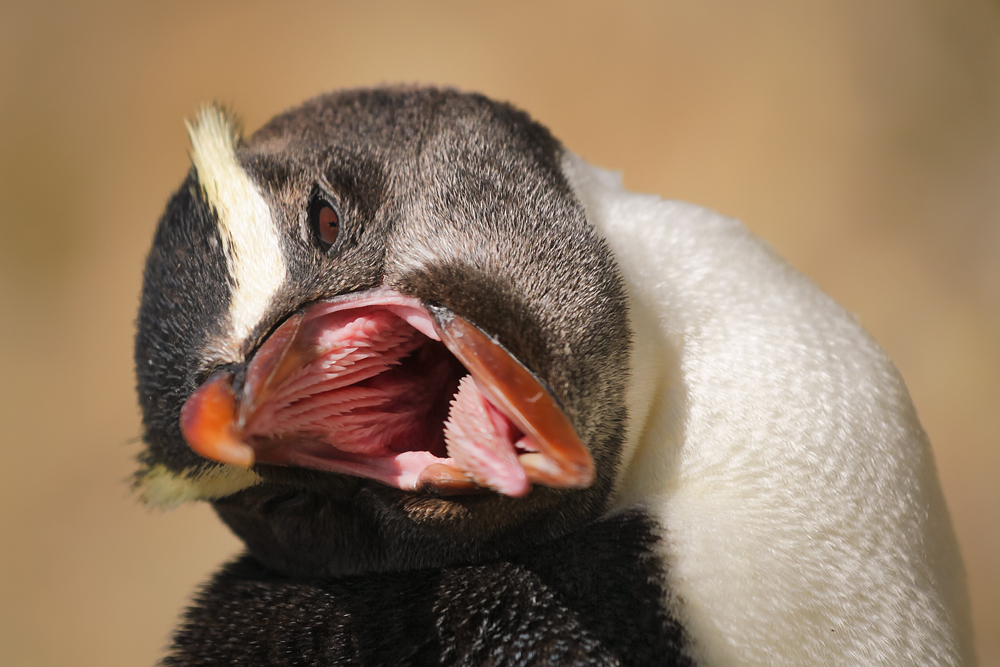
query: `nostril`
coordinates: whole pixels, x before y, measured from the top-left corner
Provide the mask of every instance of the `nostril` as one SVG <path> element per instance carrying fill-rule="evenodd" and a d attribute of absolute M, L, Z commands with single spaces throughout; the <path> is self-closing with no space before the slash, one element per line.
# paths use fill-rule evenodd
<path fill-rule="evenodd" d="M 237 392 L 242 389 L 242 384 L 245 377 L 245 365 L 241 363 L 223 363 L 212 365 L 206 368 L 198 370 L 194 377 L 194 383 L 196 387 L 202 385 L 212 376 L 220 372 L 227 372 L 233 377 L 232 384 Z M 239 387 L 235 386 L 238 380 Z"/>

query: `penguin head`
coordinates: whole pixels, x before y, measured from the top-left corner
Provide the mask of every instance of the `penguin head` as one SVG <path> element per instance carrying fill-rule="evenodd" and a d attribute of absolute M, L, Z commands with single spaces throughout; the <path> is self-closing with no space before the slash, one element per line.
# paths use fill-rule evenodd
<path fill-rule="evenodd" d="M 289 573 L 321 575 L 445 565 L 508 553 L 566 532 L 606 509 L 622 447 L 630 337 L 623 283 L 611 252 L 589 223 L 562 172 L 563 148 L 546 129 L 506 104 L 445 89 L 389 88 L 340 92 L 315 99 L 272 120 L 246 140 L 225 112 L 208 107 L 190 128 L 193 169 L 165 208 L 146 263 L 134 357 L 146 444 L 135 483 L 143 500 L 158 505 L 206 499 L 263 563 Z"/>

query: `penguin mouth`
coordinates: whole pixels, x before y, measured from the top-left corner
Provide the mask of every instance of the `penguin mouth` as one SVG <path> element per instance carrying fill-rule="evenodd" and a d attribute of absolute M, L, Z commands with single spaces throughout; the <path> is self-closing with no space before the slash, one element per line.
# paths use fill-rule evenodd
<path fill-rule="evenodd" d="M 562 410 L 542 382 L 496 341 L 451 310 L 382 288 L 318 302 L 286 319 L 261 345 L 247 366 L 240 383 L 231 371 L 217 371 L 188 398 L 181 411 L 181 429 L 190 447 L 204 458 L 245 467 L 258 463 L 297 466 L 367 478 L 407 491 L 427 491 L 445 495 L 472 493 L 487 489 L 512 497 L 524 497 L 535 483 L 558 488 L 585 488 L 593 481 L 593 462 Z"/>

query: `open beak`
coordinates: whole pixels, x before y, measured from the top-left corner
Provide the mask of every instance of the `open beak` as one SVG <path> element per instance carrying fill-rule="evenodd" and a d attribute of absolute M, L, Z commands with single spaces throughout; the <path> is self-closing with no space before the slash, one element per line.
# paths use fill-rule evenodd
<path fill-rule="evenodd" d="M 248 364 L 242 388 L 234 389 L 232 372 L 216 371 L 191 395 L 181 410 L 181 430 L 192 449 L 207 459 L 248 468 L 256 462 L 302 466 L 370 478 L 408 491 L 429 490 L 444 494 L 462 494 L 489 488 L 508 496 L 525 496 L 533 483 L 558 488 L 588 487 L 595 477 L 592 459 L 563 411 L 538 378 L 485 332 L 445 307 L 429 305 L 383 288 L 322 301 L 288 318 L 263 343 Z"/>

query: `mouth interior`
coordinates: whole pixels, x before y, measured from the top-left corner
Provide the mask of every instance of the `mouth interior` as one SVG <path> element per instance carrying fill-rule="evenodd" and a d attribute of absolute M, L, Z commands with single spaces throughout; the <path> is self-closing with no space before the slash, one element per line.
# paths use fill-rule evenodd
<path fill-rule="evenodd" d="M 367 305 L 321 313 L 305 319 L 297 336 L 320 353 L 270 390 L 266 399 L 252 411 L 242 426 L 243 437 L 254 444 L 260 461 L 322 469 L 371 478 L 409 491 L 418 488 L 420 471 L 437 462 L 459 467 L 479 484 L 511 496 L 525 495 L 531 487 L 517 455 L 537 449 L 518 427 L 483 395 L 466 369 L 444 344 L 421 332 L 433 330 L 427 312 L 376 305 Z M 247 375 L 255 371 L 252 362 Z"/>

